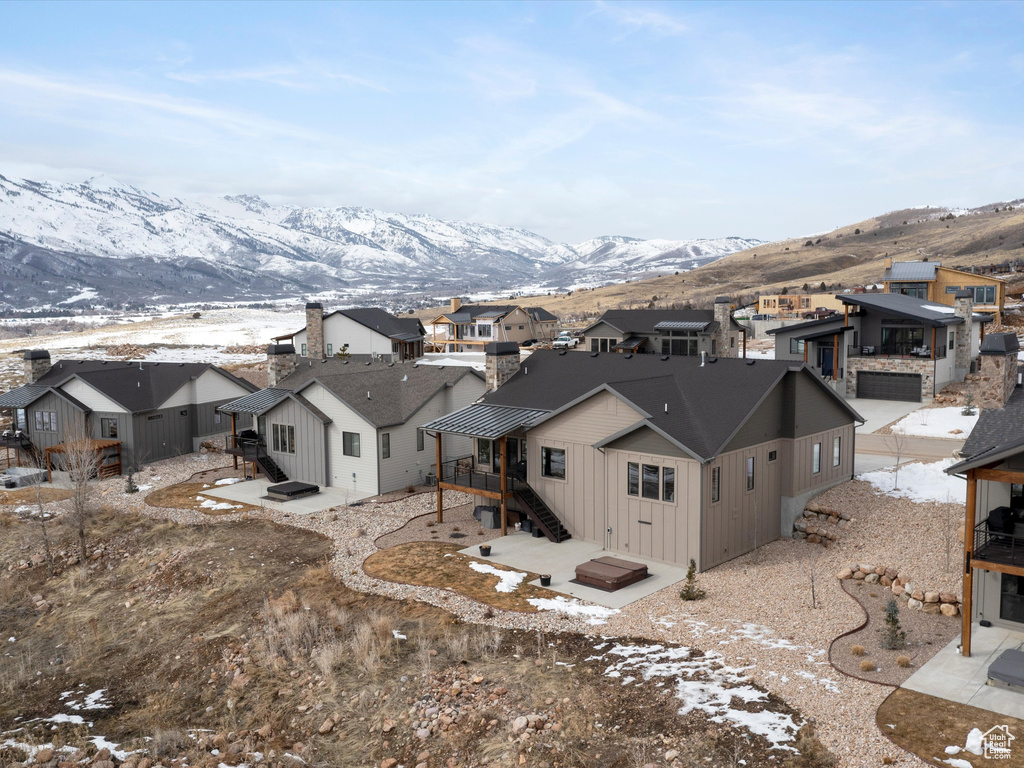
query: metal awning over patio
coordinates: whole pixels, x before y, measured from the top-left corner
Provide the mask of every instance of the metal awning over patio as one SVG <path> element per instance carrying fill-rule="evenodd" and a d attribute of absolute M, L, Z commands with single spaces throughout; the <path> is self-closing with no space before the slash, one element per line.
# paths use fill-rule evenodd
<path fill-rule="evenodd" d="M 635 351 L 646 343 L 648 339 L 646 336 L 629 336 L 629 337 L 620 342 L 613 347 L 614 350 Z"/>
<path fill-rule="evenodd" d="M 712 324 L 712 321 L 663 321 L 658 323 L 654 326 L 655 330 L 695 330 L 700 331 L 705 330 L 708 326 Z"/>
<path fill-rule="evenodd" d="M 16 409 L 25 408 L 47 392 L 49 388 L 45 386 L 26 385 L 10 391 L 6 393 L 0 394 L 0 409 Z"/>
<path fill-rule="evenodd" d="M 261 414 L 293 394 L 292 390 L 285 389 L 269 388 L 258 391 L 217 407 L 218 411 L 229 413 Z"/>
<path fill-rule="evenodd" d="M 544 410 L 512 407 L 484 404 L 474 404 L 423 425 L 423 429 L 434 432 L 463 435 L 493 439 L 499 438 L 520 428 L 529 426 L 550 412 Z"/>

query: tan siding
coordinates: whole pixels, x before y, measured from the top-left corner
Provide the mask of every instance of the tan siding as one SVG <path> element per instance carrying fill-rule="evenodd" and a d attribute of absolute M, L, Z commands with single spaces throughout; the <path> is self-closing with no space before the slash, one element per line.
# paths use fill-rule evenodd
<path fill-rule="evenodd" d="M 647 427 L 643 427 L 620 438 L 607 446 L 608 449 L 637 451 L 643 453 L 681 458 L 690 458 L 687 454 L 665 438 L 653 430 Z"/>
<path fill-rule="evenodd" d="M 828 430 L 794 440 L 792 447 L 792 484 L 788 496 L 795 496 L 819 486 L 831 484 L 837 481 L 851 478 L 853 470 L 853 449 L 854 426 L 849 424 L 839 428 Z M 835 436 L 841 437 L 841 461 L 838 467 L 832 467 L 832 441 Z M 821 472 L 813 474 L 813 445 L 819 441 L 822 445 L 821 462 Z"/>

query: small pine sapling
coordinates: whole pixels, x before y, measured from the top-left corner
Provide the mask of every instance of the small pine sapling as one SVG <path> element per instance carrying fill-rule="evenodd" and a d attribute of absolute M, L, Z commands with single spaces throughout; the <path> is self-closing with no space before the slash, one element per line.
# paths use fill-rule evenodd
<path fill-rule="evenodd" d="M 902 630 L 899 619 L 899 605 L 896 599 L 890 598 L 887 602 L 885 610 L 885 627 L 883 630 L 882 639 L 880 644 L 883 649 L 896 650 L 904 648 L 906 643 L 906 633 Z"/>
<path fill-rule="evenodd" d="M 684 585 L 680 592 L 681 599 L 688 601 L 693 601 L 703 599 L 706 595 L 705 591 L 697 585 L 696 576 L 696 567 L 695 560 L 691 558 Z"/>
<path fill-rule="evenodd" d="M 966 395 L 964 405 L 961 412 L 962 416 L 971 416 L 975 415 L 976 411 L 974 400 L 973 392 L 968 391 Z"/>
<path fill-rule="evenodd" d="M 126 476 L 125 491 L 126 494 L 133 494 L 139 492 L 139 488 L 134 480 L 134 473 L 130 468 Z"/>

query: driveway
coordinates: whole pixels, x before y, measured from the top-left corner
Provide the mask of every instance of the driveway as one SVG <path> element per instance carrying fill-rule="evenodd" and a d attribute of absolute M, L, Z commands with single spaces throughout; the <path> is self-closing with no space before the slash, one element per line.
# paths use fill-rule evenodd
<path fill-rule="evenodd" d="M 865 424 L 857 427 L 858 436 L 871 433 L 923 407 L 924 403 L 854 398 L 849 398 L 846 402 L 866 420 Z"/>

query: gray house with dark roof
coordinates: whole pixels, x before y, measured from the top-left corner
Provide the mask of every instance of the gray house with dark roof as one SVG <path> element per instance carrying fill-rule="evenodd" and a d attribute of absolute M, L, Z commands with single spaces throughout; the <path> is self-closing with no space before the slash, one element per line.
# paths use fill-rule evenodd
<path fill-rule="evenodd" d="M 745 345 L 748 329 L 733 318 L 729 298 L 719 296 L 712 310 L 675 310 L 669 309 L 609 310 L 596 322 L 584 330 L 579 351 L 645 353 L 697 356 L 701 353 L 724 357 L 745 357 Z"/>
<path fill-rule="evenodd" d="M 221 405 L 219 411 L 229 415 L 237 436 L 248 430 L 258 435 L 260 452 L 248 458 L 257 462 L 257 469 L 275 482 L 289 480 L 344 489 L 352 501 L 421 483 L 437 470 L 434 446 L 426 440 L 418 425 L 472 403 L 484 393 L 483 376 L 469 367 L 396 364 L 378 361 L 362 363 L 335 358 L 318 361 L 299 358 L 291 373 L 277 381 L 274 386 Z M 470 452 L 469 438 L 451 444 L 443 459 Z M 227 449 L 245 457 L 245 439 L 229 438 Z"/>
<path fill-rule="evenodd" d="M 202 441 L 217 439 L 230 429 L 216 407 L 255 390 L 253 385 L 212 364 L 85 360 L 61 360 L 51 365 L 49 353 L 42 349 L 25 352 L 25 385 L 0 396 L 0 410 L 11 411 L 15 427 L 29 443 L 22 448 L 38 460 L 46 449 L 56 447 L 79 427 L 94 439 L 120 441 L 122 463 L 133 466 L 195 451 Z"/>
<path fill-rule="evenodd" d="M 318 360 L 341 355 L 355 361 L 380 360 L 387 362 L 400 362 L 422 358 L 425 334 L 423 324 L 415 317 L 399 318 L 379 308 L 360 308 L 344 309 L 325 314 L 319 301 L 306 304 L 307 325 L 294 333 L 274 337 L 275 342 L 292 342 L 300 357 Z"/>
<path fill-rule="evenodd" d="M 727 358 L 537 351 L 517 367 L 518 356 L 497 343 L 488 348 L 488 393 L 481 402 L 424 424 L 441 446 L 454 437 L 474 439 L 472 457 L 443 465 L 438 490 L 459 489 L 502 507 L 506 523 L 510 514 L 529 520 L 555 542 L 572 537 L 598 542 L 611 551 L 682 565 L 694 558 L 702 570 L 723 563 L 792 531 L 793 522 L 811 496 L 852 477 L 856 413 L 801 363 Z"/>
<path fill-rule="evenodd" d="M 957 294 L 954 306 L 947 306 L 909 295 L 893 293 L 841 294 L 836 297 L 844 306 L 844 313 L 835 316 L 769 330 L 775 338 L 775 359 L 803 361 L 843 397 L 916 401 L 931 398 L 949 383 L 961 380 L 976 367 L 985 324 L 992 321 L 992 316 L 973 312 L 972 293 L 965 291 Z"/>

